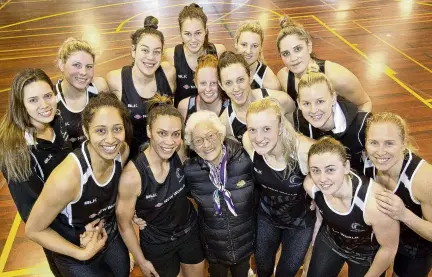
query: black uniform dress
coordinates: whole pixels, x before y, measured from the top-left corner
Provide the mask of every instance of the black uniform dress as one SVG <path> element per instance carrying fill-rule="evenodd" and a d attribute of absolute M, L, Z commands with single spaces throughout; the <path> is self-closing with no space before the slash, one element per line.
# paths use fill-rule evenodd
<path fill-rule="evenodd" d="M 177 76 L 176 81 L 177 83 L 175 95 L 175 106 L 176 108 L 181 100 L 190 96 L 197 96 L 197 90 L 194 81 L 194 72 L 189 66 L 187 62 L 184 50 L 184 44 L 179 44 L 175 46 L 174 53 L 174 64 L 176 71 Z M 217 51 L 215 45 L 209 42 L 209 47 L 206 52 L 213 55 L 217 56 Z"/>
<path fill-rule="evenodd" d="M 54 169 L 72 150 L 72 146 L 67 137 L 67 133 L 59 110 L 57 110 L 57 114 L 51 124 L 54 131 L 54 137 L 52 141 L 36 138 L 27 132 L 24 134 L 27 144 L 30 149 L 31 161 L 31 166 L 32 172 L 28 179 L 24 182 L 20 182 L 8 180 L 8 185 L 12 198 L 23 221 L 26 223 L 33 206 L 42 191 L 44 183 Z M 57 277 L 61 277 L 62 275 L 57 268 L 53 258 L 53 252 L 47 249 L 43 248 L 52 273 Z M 66 232 L 70 229 L 64 227 L 60 219 L 63 215 L 59 215 L 50 226 L 54 230 L 58 232 Z M 2 171 L 5 178 L 8 179 L 6 171 Z"/>
<path fill-rule="evenodd" d="M 262 156 L 255 152 L 253 155 L 253 176 L 261 191 L 258 210 L 258 226 L 255 256 L 257 264 L 257 272 L 258 276 L 272 276 L 274 269 L 274 260 L 272 260 L 280 244 L 282 243 L 282 253 L 279 260 L 276 272 L 276 276 L 294 276 L 302 264 L 312 239 L 313 229 L 316 217 L 315 212 L 310 209 L 311 199 L 307 194 L 303 187 L 304 176 L 300 171 L 299 165 L 293 171 L 288 173 L 286 168 L 277 169 L 268 164 L 264 156 Z"/>
<path fill-rule="evenodd" d="M 359 176 L 353 171 L 351 171 L 352 188 L 353 194 L 351 206 L 348 212 L 343 213 L 332 208 L 328 203 L 325 196 L 316 185 L 313 188 L 314 201 L 323 219 L 314 247 L 311 262 L 309 269 L 308 276 L 337 276 L 342 267 L 344 262 L 348 262 L 350 274 L 355 271 L 356 276 L 363 276 L 368 271 L 379 248 L 379 245 L 375 238 L 372 227 L 365 222 L 364 218 L 365 216 L 366 206 L 371 187 L 371 179 L 365 176 Z M 326 258 L 322 258 L 325 254 Z"/>
<path fill-rule="evenodd" d="M 187 197 L 188 193 L 186 188 L 182 161 L 176 152 L 169 160 L 170 171 L 162 184 L 156 181 L 144 152 L 141 152 L 133 161 L 141 177 L 141 192 L 136 202 L 136 213 L 138 217 L 144 219 L 147 224 L 145 229 L 140 231 L 140 245 L 145 257 L 152 263 L 160 276 L 173 277 L 177 276 L 180 270 L 180 263 L 195 264 L 201 262 L 204 258 L 197 231 L 197 215 L 191 202 Z"/>
<path fill-rule="evenodd" d="M 301 110 L 297 107 L 294 113 L 294 129 L 311 138 L 317 140 L 322 137 L 326 136 L 330 136 L 338 140 L 347 148 L 350 159 L 350 164 L 352 168 L 359 172 L 363 170 L 364 163 L 363 159 L 364 155 L 365 139 L 365 132 L 367 119 L 371 116 L 371 113 L 358 110 L 356 105 L 340 96 L 337 96 L 337 103 L 334 109 L 334 118 L 335 126 L 334 130 L 324 131 L 314 127 L 303 117 Z"/>
<path fill-rule="evenodd" d="M 296 89 L 295 82 L 295 76 L 293 72 L 289 71 L 288 75 L 287 86 L 287 92 L 289 96 L 293 99 L 297 107 L 298 104 L 297 101 L 296 101 L 298 97 L 298 93 Z M 315 59 L 317 60 L 315 60 L 319 67 L 319 70 L 321 73 L 325 73 L 325 60 Z"/>
<path fill-rule="evenodd" d="M 253 89 L 264 88 L 263 85 L 264 79 L 268 69 L 267 65 L 263 64 L 262 62 L 258 61 L 255 73 L 252 79 L 251 88 Z"/>
<path fill-rule="evenodd" d="M 146 132 L 147 116 L 147 102 L 150 98 L 143 98 L 139 95 L 133 82 L 132 73 L 132 66 L 126 66 L 122 68 L 121 76 L 122 84 L 122 101 L 128 109 L 130 113 L 133 129 L 133 135 L 130 147 L 130 156 L 131 158 L 137 155 L 140 151 L 140 146 L 148 141 L 148 137 Z M 172 91 L 166 76 L 161 66 L 155 72 L 157 91 L 162 95 L 172 97 L 173 95 Z"/>
<path fill-rule="evenodd" d="M 61 213 L 64 217 L 63 224 L 77 231 L 72 238 L 67 238 L 64 234 L 60 234 L 74 244 L 79 245 L 79 234 L 84 233 L 87 224 L 98 218 L 104 221 L 104 228 L 107 232 L 108 238 L 104 248 L 92 258 L 87 261 L 79 261 L 67 256 L 56 254 L 55 259 L 60 271 L 66 276 L 112 276 L 129 276 L 129 257 L 127 248 L 123 242 L 118 230 L 115 212 L 115 208 L 122 166 L 122 162 L 120 153 L 114 158 L 112 171 L 109 179 L 103 185 L 96 180 L 92 169 L 92 165 L 88 148 L 88 142 L 84 142 L 80 147 L 76 149 L 70 154 L 76 162 L 80 170 L 80 198 L 68 204 Z"/>
<path fill-rule="evenodd" d="M 193 113 L 197 112 L 197 97 L 199 96 L 191 96 L 189 99 L 185 122 L 186 122 Z M 227 98 L 222 104 L 221 108 L 219 112 L 218 116 L 220 116 L 228 105 L 229 104 L 229 100 Z"/>
<path fill-rule="evenodd" d="M 61 84 L 62 80 L 58 80 L 56 85 L 57 95 L 57 109 L 61 112 L 68 135 L 74 149 L 80 146 L 83 141 L 85 140 L 85 136 L 82 127 L 82 122 L 81 115 L 84 108 L 80 111 L 76 111 L 72 110 L 68 107 L 63 94 Z M 97 96 L 98 92 L 97 88 L 94 84 L 90 83 L 86 90 L 86 106 L 89 100 L 89 99 Z"/>
<path fill-rule="evenodd" d="M 401 221 L 400 226 L 400 238 L 398 250 L 395 260 L 394 271 L 400 277 L 426 277 L 430 271 L 432 266 L 432 243 L 426 240 L 416 233 Z M 424 160 L 409 150 L 405 155 L 402 167 L 397 185 L 393 192 L 395 194 L 401 198 L 407 208 L 420 218 L 424 218 L 422 212 L 420 203 L 413 197 L 412 182 L 417 171 L 424 161 Z M 365 163 L 364 174 L 371 178 L 376 179 L 376 169 L 371 161 L 368 158 Z"/>
<path fill-rule="evenodd" d="M 236 117 L 236 113 L 232 105 L 232 102 L 230 101 L 227 106 L 228 110 L 228 116 L 229 122 L 232 132 L 237 140 L 242 143 L 242 138 L 244 133 L 247 131 L 247 127 L 245 122 L 242 121 Z M 270 95 L 266 89 L 261 89 L 262 93 L 262 99 Z"/>

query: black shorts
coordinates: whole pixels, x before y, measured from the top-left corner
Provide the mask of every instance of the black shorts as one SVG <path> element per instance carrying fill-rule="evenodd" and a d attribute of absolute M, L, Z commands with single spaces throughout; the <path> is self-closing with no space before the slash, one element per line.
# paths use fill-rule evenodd
<path fill-rule="evenodd" d="M 180 272 L 180 263 L 187 264 L 198 264 L 204 260 L 204 252 L 203 252 L 197 228 L 184 236 L 186 236 L 185 238 L 181 238 L 175 241 L 162 244 L 148 244 L 142 245 L 142 250 L 145 257 L 148 260 L 152 263 L 160 277 L 176 277 Z"/>
<path fill-rule="evenodd" d="M 394 263 L 394 272 L 400 277 L 427 277 L 431 269 L 432 265 L 432 255 L 430 254 L 424 257 L 418 257 L 414 258 L 398 253 L 397 254 Z"/>

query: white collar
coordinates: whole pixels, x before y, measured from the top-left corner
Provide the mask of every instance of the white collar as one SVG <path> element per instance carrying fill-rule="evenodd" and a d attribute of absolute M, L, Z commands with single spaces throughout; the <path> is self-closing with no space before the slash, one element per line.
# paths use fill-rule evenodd
<path fill-rule="evenodd" d="M 344 132 L 346 129 L 347 125 L 345 116 L 339 104 L 336 102 L 333 109 L 333 118 L 335 126 L 335 128 L 331 131 L 335 134 Z"/>

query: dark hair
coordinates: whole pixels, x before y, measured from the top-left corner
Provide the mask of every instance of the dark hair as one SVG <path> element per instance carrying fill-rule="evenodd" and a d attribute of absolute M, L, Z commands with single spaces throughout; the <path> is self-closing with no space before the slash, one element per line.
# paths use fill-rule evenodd
<path fill-rule="evenodd" d="M 35 137 L 36 133 L 35 127 L 31 124 L 31 119 L 24 104 L 24 90 L 26 86 L 34 82 L 42 81 L 48 84 L 55 94 L 54 86 L 46 73 L 40 69 L 34 68 L 28 68 L 17 73 L 12 82 L 9 98 L 8 108 L 0 123 L 0 167 L 3 172 L 7 173 L 8 180 L 22 182 L 27 180 L 31 174 L 31 161 L 30 150 L 27 145 L 24 135 L 25 131 L 29 132 L 31 136 Z"/>
<path fill-rule="evenodd" d="M 157 118 L 157 117 L 165 115 L 177 117 L 181 120 L 182 124 L 182 130 L 183 128 L 183 117 L 179 111 L 179 110 L 174 107 L 172 98 L 156 93 L 147 103 L 147 124 L 151 130 L 153 124 Z"/>
<path fill-rule="evenodd" d="M 124 124 L 126 141 L 129 145 L 130 144 L 133 132 L 132 127 L 129 111 L 122 102 L 118 100 L 117 96 L 113 93 L 109 92 L 102 92 L 104 93 L 99 93 L 97 97 L 91 98 L 82 113 L 82 125 L 88 134 L 89 126 L 95 114 L 100 108 L 105 107 L 112 107 L 118 110 Z"/>
<path fill-rule="evenodd" d="M 243 55 L 241 54 L 235 54 L 234 52 L 230 51 L 226 51 L 220 56 L 217 69 L 219 81 L 221 81 L 221 70 L 233 64 L 237 64 L 238 63 L 242 65 L 246 71 L 247 75 L 250 76 L 250 69 Z"/>
<path fill-rule="evenodd" d="M 203 23 L 206 33 L 203 45 L 203 48 L 207 51 L 209 48 L 209 37 L 207 27 L 207 23 L 208 19 L 206 15 L 203 11 L 202 7 L 195 3 L 193 3 L 188 6 L 185 6 L 179 14 L 178 20 L 180 29 L 181 31 L 182 27 L 182 26 L 185 20 L 190 19 L 197 19 L 201 21 Z"/>
<path fill-rule="evenodd" d="M 159 38 L 161 42 L 162 46 L 163 49 L 164 45 L 164 36 L 162 32 L 158 30 L 158 19 L 152 16 L 147 16 L 144 21 L 144 27 L 137 30 L 131 35 L 132 43 L 132 45 L 136 48 L 137 45 L 141 39 L 144 35 L 153 35 Z"/>

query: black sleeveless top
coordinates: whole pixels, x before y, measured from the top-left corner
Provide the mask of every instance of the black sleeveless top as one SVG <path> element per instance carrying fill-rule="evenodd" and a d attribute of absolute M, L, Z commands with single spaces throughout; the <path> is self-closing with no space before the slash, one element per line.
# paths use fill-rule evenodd
<path fill-rule="evenodd" d="M 365 265 L 370 265 L 375 255 L 379 248 L 379 245 L 374 236 L 372 226 L 366 224 L 364 219 L 366 206 L 368 199 L 371 179 L 365 176 L 360 176 L 351 171 L 352 177 L 352 182 L 353 196 L 350 209 L 347 213 L 339 212 L 332 208 L 327 202 L 324 195 L 315 184 L 313 188 L 314 199 L 319 211 L 323 218 L 323 222 L 320 230 L 323 234 L 326 242 L 333 250 L 341 256 L 353 262 Z"/>
<path fill-rule="evenodd" d="M 183 238 L 182 237 L 186 234 L 195 229 L 197 220 L 196 213 L 192 204 L 188 199 L 184 176 L 183 165 L 177 152 L 169 159 L 170 167 L 168 175 L 163 183 L 158 183 L 154 177 L 151 168 L 145 155 L 142 151 L 133 161 L 141 177 L 141 192 L 136 202 L 136 213 L 138 217 L 144 219 L 147 223 L 146 229 L 140 231 L 140 236 L 141 244 L 160 244 Z"/>
<path fill-rule="evenodd" d="M 122 169 L 121 155 L 119 153 L 113 161 L 114 165 L 112 169 L 111 177 L 103 184 L 99 184 L 94 175 L 91 165 L 90 155 L 87 147 L 88 143 L 84 142 L 81 147 L 74 150 L 71 154 L 77 163 L 80 169 L 80 176 L 81 194 L 78 201 L 69 203 L 62 212 L 67 218 L 69 225 L 84 232 L 85 225 L 98 218 L 105 221 L 104 227 L 108 235 L 109 240 L 113 238 L 118 232 L 117 223 L 115 213 L 115 208 L 118 190 L 118 186 Z"/>
<path fill-rule="evenodd" d="M 311 199 L 305 191 L 303 187 L 304 176 L 298 167 L 288 176 L 284 178 L 285 173 L 285 169 L 276 169 L 267 164 L 265 158 L 254 151 L 253 158 L 253 173 L 255 181 L 261 188 L 260 202 L 258 212 L 263 215 L 265 219 L 273 225 L 279 228 L 306 227 L 312 226 L 315 221 L 315 212 L 310 209 Z"/>
<path fill-rule="evenodd" d="M 54 139 L 51 141 L 39 138 L 34 141 L 30 134 L 26 132 L 25 136 L 27 144 L 31 149 L 31 154 L 37 163 L 37 165 L 40 169 L 42 179 L 46 180 L 51 173 L 66 157 L 73 150 L 71 142 L 68 139 L 68 134 L 61 115 L 61 111 L 57 110 L 57 113 L 54 119 L 51 123 L 54 133 Z"/>
<path fill-rule="evenodd" d="M 175 104 L 176 108 L 181 100 L 188 97 L 197 95 L 197 90 L 194 81 L 194 72 L 189 66 L 187 62 L 184 50 L 184 44 L 179 44 L 175 46 L 174 53 L 174 64 L 176 71 L 177 76 L 176 81 Z M 209 54 L 214 54 L 217 58 L 217 51 L 215 45 L 209 42 L 209 47 L 206 52 Z"/>
<path fill-rule="evenodd" d="M 236 138 L 239 142 L 242 142 L 242 138 L 247 129 L 246 123 L 240 120 L 236 117 L 236 114 L 231 102 L 230 100 L 227 107 L 228 109 L 228 116 L 229 122 L 232 132 Z M 266 89 L 261 89 L 262 93 L 262 98 L 269 96 L 269 95 Z"/>
<path fill-rule="evenodd" d="M 150 98 L 142 98 L 138 93 L 133 82 L 132 75 L 132 66 L 124 66 L 121 71 L 122 89 L 122 97 L 121 101 L 126 105 L 130 113 L 133 129 L 133 135 L 130 147 L 130 157 L 135 156 L 139 151 L 140 146 L 148 141 L 148 137 L 146 132 L 147 102 Z M 155 72 L 156 83 L 157 85 L 157 90 L 161 95 L 165 95 L 171 97 L 173 96 L 169 83 L 161 66 Z"/>
<path fill-rule="evenodd" d="M 193 113 L 197 112 L 197 96 L 191 96 L 189 99 L 185 122 L 186 122 Z M 218 116 L 220 116 L 228 105 L 229 104 L 229 100 L 227 98 L 226 100 L 222 102 L 221 108 L 218 114 Z"/>
<path fill-rule="evenodd" d="M 252 79 L 251 88 L 254 89 L 263 88 L 263 84 L 265 76 L 267 72 L 267 65 L 264 64 L 259 61 L 257 63 L 256 71 Z"/>
<path fill-rule="evenodd" d="M 424 161 L 424 160 L 409 150 L 405 155 L 402 167 L 397 185 L 393 192 L 395 194 L 401 198 L 407 208 L 420 218 L 423 218 L 420 202 L 413 198 L 412 182 L 418 170 Z M 432 253 L 432 242 L 426 240 L 416 233 L 406 225 L 400 221 L 400 241 L 398 251 L 400 254 L 414 258 L 427 256 Z M 376 179 L 376 169 L 371 161 L 368 158 L 365 162 L 364 174 L 371 178 Z"/>
<path fill-rule="evenodd" d="M 60 110 L 66 129 L 66 130 L 69 135 L 69 141 L 71 142 L 74 149 L 81 145 L 84 140 L 86 139 L 82 129 L 82 123 L 81 114 L 84 109 L 77 111 L 70 110 L 67 106 L 62 90 L 61 84 L 62 80 L 58 80 L 56 85 L 57 95 L 57 109 Z M 86 106 L 90 98 L 97 96 L 98 92 L 97 88 L 91 82 L 86 90 Z"/>
<path fill-rule="evenodd" d="M 297 107 L 298 105 L 297 101 L 298 94 L 295 84 L 295 76 L 293 72 L 289 71 L 287 83 L 287 92 L 289 96 L 293 99 L 296 105 Z M 315 60 L 319 67 L 319 69 L 321 73 L 325 73 L 325 60 L 315 59 L 317 60 Z"/>

